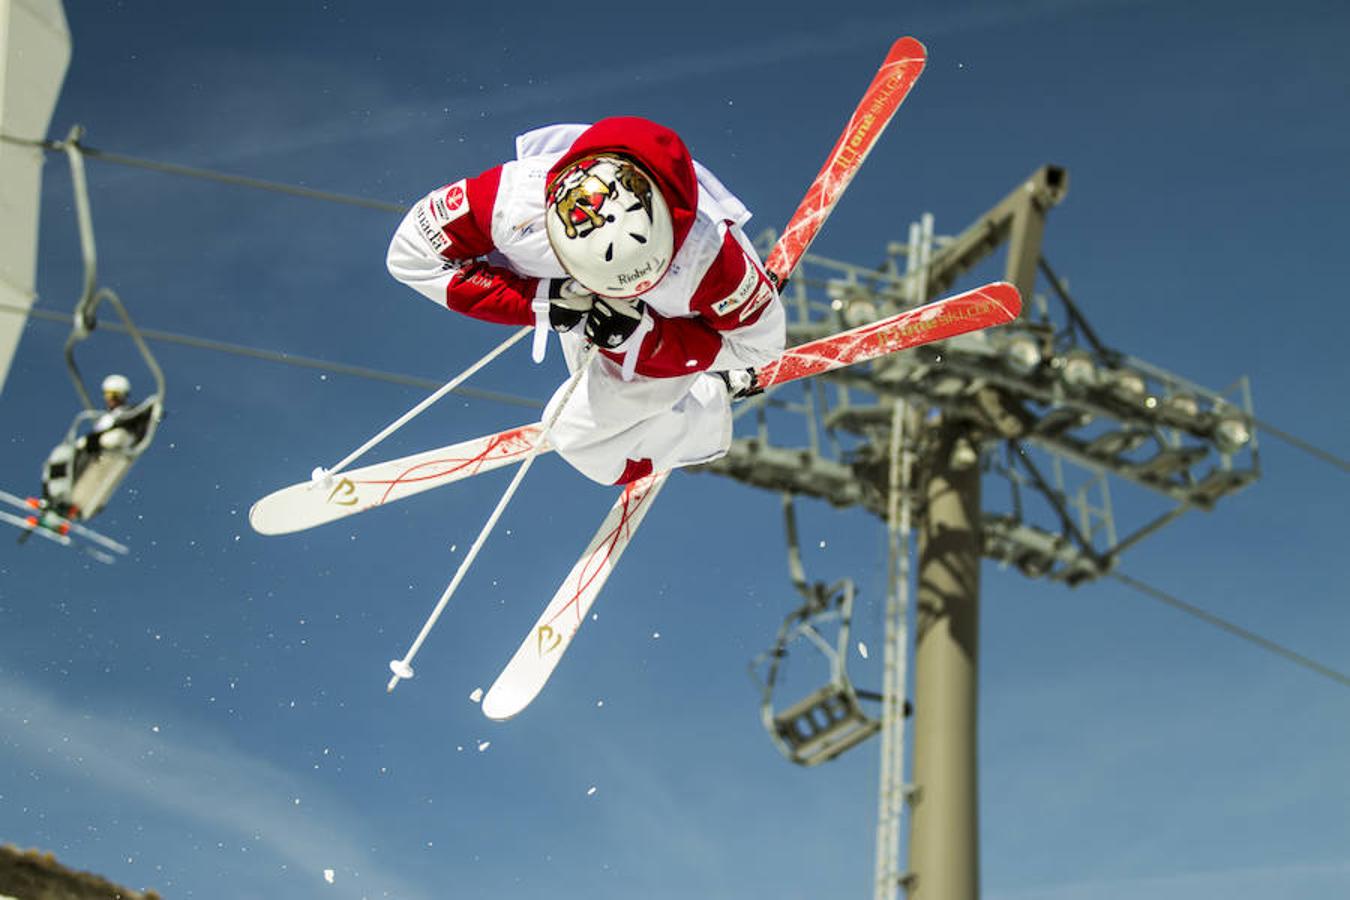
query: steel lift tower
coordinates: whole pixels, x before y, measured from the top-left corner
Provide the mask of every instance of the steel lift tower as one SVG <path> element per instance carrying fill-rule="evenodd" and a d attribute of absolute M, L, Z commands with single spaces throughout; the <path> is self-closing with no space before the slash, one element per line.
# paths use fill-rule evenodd
<path fill-rule="evenodd" d="M 751 663 L 763 689 L 762 715 L 770 736 L 786 757 L 804 766 L 824 763 L 880 732 L 882 749 L 875 898 L 889 900 L 903 888 L 911 900 L 975 900 L 979 895 L 977 741 L 981 558 L 1073 586 L 1108 574 L 1124 550 L 1192 508 L 1206 509 L 1260 475 L 1246 378 L 1217 393 L 1107 346 L 1094 332 L 1041 251 L 1046 216 L 1067 194 L 1068 175 L 1062 168 L 1044 165 L 958 235 L 937 236 L 929 213 L 910 226 L 908 241 L 889 244 L 882 265 L 870 268 L 809 255 L 783 298 L 790 312 L 789 344 L 869 321 L 944 295 L 967 272 L 991 280 L 995 252 L 1006 246 L 1002 275 L 1028 299 L 1017 323 L 814 378 L 790 396 L 769 393 L 738 411 L 757 418 L 753 436 L 737 438 L 727 456 L 702 468 L 784 495 L 790 576 L 805 603 L 788 616 L 773 648 Z M 855 689 L 846 671 L 854 582 L 808 583 L 798 548 L 794 497 L 868 509 L 888 523 L 890 540 L 883 690 Z M 781 666 L 796 646 L 823 653 L 829 664 L 826 685 L 783 706 Z M 1142 520 L 1120 535 L 1111 501 L 1109 475 L 1145 491 L 1130 507 Z M 912 701 L 905 695 L 909 654 L 909 530 L 913 520 L 917 546 Z M 908 870 L 900 871 L 901 812 L 910 809 Z M 912 708 L 912 772 L 905 780 L 905 719 Z"/>

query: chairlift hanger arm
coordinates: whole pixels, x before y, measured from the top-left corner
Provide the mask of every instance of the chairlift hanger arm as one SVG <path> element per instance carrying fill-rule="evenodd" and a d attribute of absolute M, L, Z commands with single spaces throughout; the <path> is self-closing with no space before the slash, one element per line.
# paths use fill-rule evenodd
<path fill-rule="evenodd" d="M 74 310 L 72 328 L 64 348 L 67 367 L 77 393 L 86 410 L 94 410 L 98 408 L 92 400 L 75 359 L 75 347 L 89 336 L 96 325 L 96 310 L 105 300 L 113 306 L 153 377 L 156 385 L 153 395 L 156 405 L 154 419 L 142 444 L 147 444 L 162 413 L 165 390 L 165 379 L 161 368 L 118 296 L 110 288 L 97 288 L 97 252 L 82 151 L 79 141 L 85 132 L 82 126 L 76 124 L 58 145 L 66 154 L 70 165 L 84 268 L 83 290 Z"/>

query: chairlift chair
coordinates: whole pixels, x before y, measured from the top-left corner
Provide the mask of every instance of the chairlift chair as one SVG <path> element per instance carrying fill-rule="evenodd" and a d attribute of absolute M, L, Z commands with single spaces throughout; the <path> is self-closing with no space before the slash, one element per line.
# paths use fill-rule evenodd
<path fill-rule="evenodd" d="M 859 700 L 880 700 L 878 693 L 856 690 L 848 676 L 846 664 L 855 592 L 853 580 L 845 578 L 832 585 L 807 583 L 800 554 L 791 495 L 783 495 L 791 580 L 806 602 L 786 616 L 772 649 L 755 658 L 750 671 L 761 687 L 761 719 L 773 742 L 787 759 L 802 766 L 813 766 L 832 759 L 877 733 L 882 721 L 867 714 Z M 774 697 L 790 647 L 802 641 L 816 648 L 828 661 L 829 674 L 827 683 L 780 710 L 775 708 Z M 833 644 L 822 635 L 818 627 L 833 622 L 838 629 Z M 761 667 L 765 670 L 762 679 L 757 673 Z"/>
<path fill-rule="evenodd" d="M 61 498 L 71 518 L 87 520 L 102 510 L 138 458 L 152 442 L 163 413 L 165 379 L 160 366 L 116 293 L 107 287 L 97 288 L 96 250 L 80 141 L 84 129 L 76 124 L 61 145 L 70 162 L 84 266 L 84 287 L 73 315 L 73 326 L 64 348 L 67 370 L 84 408 L 74 418 L 62 442 L 50 454 L 43 474 L 50 494 Z M 95 422 L 106 413 L 93 403 L 75 358 L 75 348 L 95 331 L 97 308 L 104 302 L 111 304 L 155 381 L 154 393 L 118 417 L 120 425 L 136 435 L 134 442 L 126 447 L 106 448 L 94 455 L 80 450 L 78 443 L 82 424 Z"/>

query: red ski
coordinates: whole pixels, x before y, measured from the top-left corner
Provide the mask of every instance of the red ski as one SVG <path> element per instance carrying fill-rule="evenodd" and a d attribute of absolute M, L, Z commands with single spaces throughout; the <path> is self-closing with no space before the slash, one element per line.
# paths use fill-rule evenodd
<path fill-rule="evenodd" d="M 914 37 L 902 37 L 894 43 L 829 155 L 766 261 L 766 270 L 779 285 L 784 284 L 816 236 L 831 211 L 922 72 L 926 62 L 926 48 Z"/>
<path fill-rule="evenodd" d="M 1020 296 L 1015 286 L 1006 282 L 995 282 L 965 293 L 933 302 L 854 329 L 791 348 L 782 357 L 757 372 L 756 383 L 759 388 L 768 388 L 929 343 L 1013 321 L 1021 312 Z"/>
<path fill-rule="evenodd" d="M 528 455 L 539 432 L 538 425 L 529 425 L 343 473 L 337 482 L 301 482 L 261 498 L 250 511 L 250 524 L 261 534 L 281 534 L 312 527 L 521 460 Z M 927 49 L 913 37 L 902 37 L 893 44 L 822 167 L 770 253 L 764 268 L 776 285 L 784 285 L 863 162 L 924 69 Z M 767 387 L 912 346 L 919 335 L 929 342 L 949 335 L 916 323 L 911 333 L 892 318 L 836 336 L 842 342 L 836 347 L 825 347 L 834 337 L 811 342 L 788 351 L 783 358 L 758 373 L 757 385 Z M 931 317 L 926 308 L 902 313 L 899 317 Z M 943 317 L 940 327 L 947 328 L 949 319 Z M 979 328 L 1000 323 L 991 319 Z"/>

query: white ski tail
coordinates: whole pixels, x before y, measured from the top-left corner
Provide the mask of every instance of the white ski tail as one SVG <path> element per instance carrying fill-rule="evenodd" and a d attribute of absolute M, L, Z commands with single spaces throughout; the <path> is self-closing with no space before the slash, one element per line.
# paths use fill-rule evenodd
<path fill-rule="evenodd" d="M 667 477 L 669 472 L 653 474 L 627 485 L 575 567 L 483 701 L 483 712 L 491 719 L 507 719 L 521 711 L 540 692 L 569 645 L 599 591 Z M 926 61 L 926 48 L 912 37 L 895 41 L 821 169 L 765 261 L 766 271 L 777 286 L 784 286 L 870 150 L 922 72 Z M 816 352 L 815 343 L 797 349 L 796 357 L 773 364 L 766 386 L 814 373 L 809 365 L 796 370 L 791 362 L 831 358 L 815 372 L 862 360 L 867 349 L 881 349 L 876 340 L 853 340 L 851 332 L 849 361 Z"/>
<path fill-rule="evenodd" d="M 315 527 L 521 461 L 531 450 L 542 428 L 534 423 L 334 475 L 331 480 L 302 482 L 274 492 L 256 502 L 250 512 L 250 525 L 260 534 L 277 535 Z M 910 347 L 1013 321 L 1021 310 L 1017 290 L 1008 283 L 994 283 L 895 314 L 875 322 L 794 346 L 757 373 L 757 386 L 763 390 L 844 366 L 869 361 Z M 552 450 L 546 442 L 540 453 Z"/>
<path fill-rule="evenodd" d="M 250 510 L 249 521 L 254 530 L 265 535 L 284 534 L 317 526 L 507 465 L 519 462 L 531 451 L 541 432 L 540 423 L 532 423 L 448 446 L 340 473 L 330 479 L 302 481 L 259 499 Z M 540 452 L 552 449 L 546 445 Z"/>
<path fill-rule="evenodd" d="M 668 477 L 670 472 L 650 474 L 627 485 L 609 511 L 599 529 L 515 654 L 481 701 L 483 713 L 490 719 L 506 720 L 520 712 L 539 694 L 563 656 L 609 576 Z"/>

